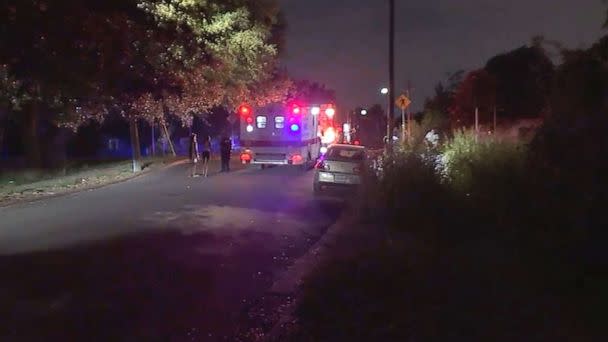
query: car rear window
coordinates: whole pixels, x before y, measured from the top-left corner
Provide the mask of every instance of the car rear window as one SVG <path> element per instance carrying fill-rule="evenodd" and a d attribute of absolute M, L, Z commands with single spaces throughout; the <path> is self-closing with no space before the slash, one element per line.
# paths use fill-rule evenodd
<path fill-rule="evenodd" d="M 326 158 L 327 160 L 342 161 L 362 161 L 364 158 L 364 151 L 360 149 L 354 149 L 334 148 L 330 148 L 327 153 Z"/>

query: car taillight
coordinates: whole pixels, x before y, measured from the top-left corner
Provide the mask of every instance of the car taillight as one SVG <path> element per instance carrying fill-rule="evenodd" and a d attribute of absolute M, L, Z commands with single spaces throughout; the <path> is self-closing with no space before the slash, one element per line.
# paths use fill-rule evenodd
<path fill-rule="evenodd" d="M 315 166 L 316 169 L 320 170 L 324 170 L 329 171 L 330 169 L 329 165 L 328 165 L 322 161 L 318 161 L 316 165 Z"/>
<path fill-rule="evenodd" d="M 303 157 L 301 155 L 297 154 L 296 154 L 292 156 L 291 159 L 294 164 L 299 163 L 301 163 L 303 161 Z"/>
<path fill-rule="evenodd" d="M 240 156 L 242 163 L 246 163 L 251 162 L 252 158 L 251 154 L 247 153 L 242 153 Z"/>

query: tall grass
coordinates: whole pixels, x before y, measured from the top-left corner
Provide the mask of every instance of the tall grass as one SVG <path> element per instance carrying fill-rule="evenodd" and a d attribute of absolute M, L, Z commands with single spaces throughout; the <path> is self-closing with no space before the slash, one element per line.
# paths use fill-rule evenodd
<path fill-rule="evenodd" d="M 442 164 L 418 152 L 406 151 L 385 162 L 383 178 L 370 177 L 371 185 L 364 190 L 364 201 L 377 227 L 389 227 L 391 241 L 379 251 L 375 250 L 351 260 L 328 264 L 305 283 L 303 300 L 299 310 L 302 327 L 307 328 L 306 340 L 355 341 L 384 340 L 553 341 L 565 337 L 581 341 L 594 340 L 601 328 L 597 316 L 607 299 L 601 288 L 608 284 L 607 279 L 589 272 L 589 264 L 585 258 L 589 245 L 580 224 L 588 224 L 584 205 L 572 202 L 577 196 L 555 196 L 561 192 L 555 183 L 556 177 L 544 174 L 542 154 L 530 154 L 527 146 L 488 139 L 477 142 L 472 132 L 459 131 L 440 149 Z M 401 244 L 393 241 L 405 238 L 416 243 Z M 563 180 L 576 181 L 568 177 L 557 177 Z"/>

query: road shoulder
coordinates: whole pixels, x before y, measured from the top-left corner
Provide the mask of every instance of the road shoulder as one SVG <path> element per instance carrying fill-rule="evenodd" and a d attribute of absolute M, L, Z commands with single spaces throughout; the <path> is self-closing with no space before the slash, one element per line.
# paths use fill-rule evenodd
<path fill-rule="evenodd" d="M 65 196 L 81 192 L 95 190 L 115 184 L 126 182 L 142 177 L 161 170 L 185 163 L 186 159 L 177 157 L 153 162 L 148 165 L 140 172 L 134 173 L 123 169 L 115 169 L 107 168 L 108 172 L 92 170 L 54 179 L 47 180 L 24 185 L 10 189 L 4 189 L 6 193 L 0 193 L 0 208 L 4 208 L 27 203 L 31 203 L 57 197 Z"/>
<path fill-rule="evenodd" d="M 257 304 L 248 309 L 246 316 L 247 322 L 238 327 L 235 339 L 237 341 L 282 341 L 289 333 L 296 321 L 295 312 L 301 292 L 301 287 L 307 277 L 311 276 L 318 267 L 331 260 L 352 255 L 369 245 L 371 237 L 379 234 L 370 234 L 370 226 L 358 222 L 355 217 L 346 211 L 307 252 L 299 258 L 284 272 L 278 277 L 270 288 Z"/>

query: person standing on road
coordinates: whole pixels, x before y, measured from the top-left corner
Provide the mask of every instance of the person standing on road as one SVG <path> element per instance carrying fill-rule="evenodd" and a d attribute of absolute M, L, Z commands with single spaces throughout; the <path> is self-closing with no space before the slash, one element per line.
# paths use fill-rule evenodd
<path fill-rule="evenodd" d="M 229 172 L 230 170 L 230 160 L 232 147 L 232 143 L 229 137 L 224 136 L 221 141 L 221 171 L 224 172 Z"/>
<path fill-rule="evenodd" d="M 204 177 L 208 177 L 208 170 L 211 153 L 211 137 L 207 136 L 203 143 L 202 153 L 202 157 L 203 173 Z"/>
<path fill-rule="evenodd" d="M 191 177 L 198 177 L 197 170 L 197 164 L 200 158 L 198 147 L 197 136 L 195 133 L 192 133 L 190 137 L 189 156 L 190 160 L 192 164 L 191 171 Z"/>

